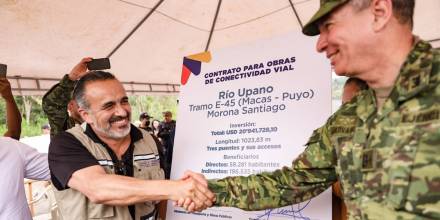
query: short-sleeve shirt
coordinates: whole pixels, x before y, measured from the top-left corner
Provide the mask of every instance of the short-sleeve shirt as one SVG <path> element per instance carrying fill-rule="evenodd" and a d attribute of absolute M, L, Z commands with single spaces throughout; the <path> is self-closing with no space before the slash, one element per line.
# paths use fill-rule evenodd
<path fill-rule="evenodd" d="M 70 133 L 64 131 L 57 135 L 53 138 L 49 147 L 49 165 L 51 173 L 52 184 L 59 190 L 69 189 L 68 183 L 73 173 L 84 168 L 85 168 L 99 164 L 95 157 L 87 150 L 79 140 Z M 131 125 L 130 134 L 131 141 L 129 147 L 119 160 L 116 155 L 107 144 L 102 141 L 96 134 L 91 127 L 87 124 L 84 133 L 95 142 L 104 146 L 111 157 L 114 164 L 124 164 L 121 170 L 119 166 L 115 166 L 115 174 L 133 177 L 133 155 L 134 147 L 133 143 L 137 142 L 143 138 L 142 132 L 138 130 L 135 126 Z M 128 207 L 133 220 L 134 218 L 135 208 L 133 204 Z"/>
<path fill-rule="evenodd" d="M 54 186 L 59 190 L 69 189 L 68 182 L 74 172 L 85 168 L 99 164 L 95 157 L 85 148 L 85 146 L 69 132 L 62 132 L 54 137 L 49 148 L 49 165 L 52 176 L 51 178 Z M 133 176 L 132 163 L 133 151 L 134 147 L 133 143 L 143 138 L 142 134 L 135 126 L 131 125 L 130 133 L 131 141 L 130 146 L 122 156 L 122 161 L 126 162 L 131 169 L 128 169 L 124 176 Z M 95 142 L 100 144 L 105 147 L 110 156 L 111 156 L 114 163 L 119 162 L 115 154 L 95 133 L 91 127 L 87 125 L 84 133 Z"/>
<path fill-rule="evenodd" d="M 32 219 L 30 211 L 28 207 L 24 186 L 24 178 L 39 180 L 49 180 L 50 176 L 48 165 L 47 154 L 43 153 L 39 153 L 36 149 L 30 147 L 13 139 L 5 137 L 0 137 L 0 178 L 0 219 L 13 219 L 28 220 Z"/>

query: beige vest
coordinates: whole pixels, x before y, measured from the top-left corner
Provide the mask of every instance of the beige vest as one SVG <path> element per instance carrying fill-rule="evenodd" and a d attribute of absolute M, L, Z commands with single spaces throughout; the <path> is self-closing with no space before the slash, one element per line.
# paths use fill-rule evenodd
<path fill-rule="evenodd" d="M 115 206 L 93 203 L 85 196 L 80 192 L 70 188 L 62 191 L 54 190 L 58 207 L 62 220 L 104 219 L 107 220 L 129 220 L 131 217 L 127 206 Z M 156 144 L 150 134 L 142 130 L 143 138 L 134 143 L 133 162 L 133 172 L 135 178 L 148 180 L 155 179 L 164 179 L 164 172 L 160 167 L 159 156 Z M 104 169 L 107 174 L 115 174 L 112 160 L 105 147 L 98 143 L 96 143 L 85 134 L 83 128 L 78 125 L 66 131 L 76 137 L 88 150 L 97 160 Z M 144 217 L 154 212 L 156 202 L 143 202 L 135 205 L 136 220 L 153 219 Z"/>

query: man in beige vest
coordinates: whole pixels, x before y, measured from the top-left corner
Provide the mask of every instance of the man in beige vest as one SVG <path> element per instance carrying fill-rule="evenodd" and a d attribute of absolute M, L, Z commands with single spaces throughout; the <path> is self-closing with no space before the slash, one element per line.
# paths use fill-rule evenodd
<path fill-rule="evenodd" d="M 159 155 L 156 144 L 150 134 L 137 128 L 130 123 L 131 115 L 131 108 L 125 91 L 122 85 L 111 73 L 100 71 L 91 71 L 78 81 L 73 92 L 73 97 L 79 105 L 79 113 L 87 124 L 85 128 L 78 126 L 61 133 L 54 137 L 49 147 L 49 163 L 53 184 L 56 188 L 55 194 L 62 219 L 119 219 L 123 220 L 130 219 L 140 220 L 149 219 L 156 219 L 156 210 L 155 206 L 158 200 L 170 200 L 189 199 L 195 202 L 188 210 L 199 210 L 211 205 L 214 195 L 203 185 L 191 179 L 179 180 L 164 180 L 164 175 L 160 165 Z"/>

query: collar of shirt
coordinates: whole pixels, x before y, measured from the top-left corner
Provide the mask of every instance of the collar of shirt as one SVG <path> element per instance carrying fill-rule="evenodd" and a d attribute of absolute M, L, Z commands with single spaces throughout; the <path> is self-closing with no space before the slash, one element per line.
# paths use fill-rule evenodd
<path fill-rule="evenodd" d="M 123 174 L 126 176 L 133 176 L 133 159 L 134 143 L 142 139 L 143 137 L 142 132 L 139 130 L 133 125 L 131 125 L 130 134 L 131 141 L 130 144 L 129 148 L 124 153 L 121 158 L 121 160 L 118 159 L 116 155 L 110 147 L 98 137 L 89 124 L 88 125 L 87 123 L 86 128 L 84 133 L 96 143 L 98 143 L 105 147 L 110 156 L 111 157 L 114 164 L 120 164 L 122 160 L 122 162 L 127 165 L 125 165 L 126 173 Z M 118 172 L 115 170 L 116 174 Z M 115 168 L 116 169 L 116 165 Z"/>
<path fill-rule="evenodd" d="M 409 54 L 406 59 L 400 70 L 400 72 L 393 89 L 383 105 L 377 116 L 377 120 L 381 120 L 392 111 L 398 107 L 399 103 L 409 99 L 413 97 L 429 87 L 434 56 L 433 54 L 431 45 L 427 42 L 422 40 L 418 40 Z M 357 100 L 362 100 L 363 104 L 359 105 L 356 111 L 357 113 L 363 121 L 367 120 L 373 113 L 377 113 L 377 107 L 375 103 L 374 93 L 371 88 L 361 93 L 364 97 Z"/>
<path fill-rule="evenodd" d="M 391 99 L 400 101 L 404 101 L 411 98 L 429 86 L 434 56 L 431 45 L 427 42 L 421 40 L 417 42 L 408 56 L 400 71 L 399 77 L 397 78 L 394 91 L 390 95 Z"/>

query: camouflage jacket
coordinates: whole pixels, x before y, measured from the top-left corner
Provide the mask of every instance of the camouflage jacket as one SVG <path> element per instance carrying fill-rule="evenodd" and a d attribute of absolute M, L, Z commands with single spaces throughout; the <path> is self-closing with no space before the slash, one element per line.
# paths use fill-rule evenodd
<path fill-rule="evenodd" d="M 310 199 L 328 188 L 335 180 L 340 180 L 344 198 L 348 208 L 350 219 L 440 219 L 440 51 L 432 48 L 427 42 L 420 41 L 414 47 L 401 69 L 400 74 L 390 95 L 380 110 L 376 109 L 374 90 L 365 90 L 350 102 L 344 105 L 333 115 L 328 120 L 325 125 L 314 131 L 307 144 L 305 151 L 292 163 L 292 168 L 285 167 L 273 172 L 245 177 L 228 177 L 221 180 L 209 180 L 209 187 L 217 196 L 216 206 L 232 206 L 247 210 L 257 210 L 285 206 Z"/>
<path fill-rule="evenodd" d="M 51 134 L 51 138 L 62 131 L 64 131 L 75 126 L 75 121 L 71 118 L 69 116 L 67 109 L 68 104 L 71 99 L 71 94 L 75 85 L 75 81 L 69 80 L 67 73 L 61 80 L 58 84 L 54 85 L 43 97 L 42 103 L 44 112 L 45 112 L 48 118 L 51 129 L 50 136 Z"/>

